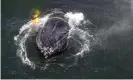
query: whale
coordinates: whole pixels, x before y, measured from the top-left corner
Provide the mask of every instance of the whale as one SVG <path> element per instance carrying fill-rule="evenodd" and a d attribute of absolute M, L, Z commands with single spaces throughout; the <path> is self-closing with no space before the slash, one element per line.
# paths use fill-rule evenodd
<path fill-rule="evenodd" d="M 36 37 L 36 43 L 41 53 L 42 55 L 43 53 L 43 57 L 44 55 L 46 59 L 47 58 L 54 55 L 58 54 L 66 49 L 68 44 L 68 35 L 70 28 L 68 22 L 69 21 L 65 18 L 63 13 L 54 13 L 54 14 L 50 16 L 48 20 L 45 24 L 46 25 L 41 26 L 43 27 L 39 29 Z"/>

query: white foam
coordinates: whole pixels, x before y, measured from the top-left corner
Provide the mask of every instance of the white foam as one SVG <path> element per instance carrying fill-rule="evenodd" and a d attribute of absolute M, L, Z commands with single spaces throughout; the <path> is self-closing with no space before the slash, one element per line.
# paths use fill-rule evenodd
<path fill-rule="evenodd" d="M 33 28 L 34 26 L 31 22 L 30 20 L 27 24 L 24 24 L 19 30 L 19 34 L 15 36 L 14 35 L 14 40 L 17 46 L 17 56 L 21 58 L 19 59 L 21 59 L 23 64 L 29 65 L 30 67 L 35 68 L 35 64 L 31 61 L 30 60 L 27 55 L 28 55 L 27 52 L 25 43 L 27 39 L 30 35 L 33 35 L 31 34 L 33 31 L 37 31 L 38 29 L 39 27 L 40 29 L 41 25 L 45 25 L 45 24 L 48 19 L 50 15 L 51 14 L 47 15 L 46 15 L 42 18 L 41 18 L 39 23 L 35 25 L 38 26 L 34 29 L 37 29 L 37 30 L 32 30 L 32 26 Z"/>
<path fill-rule="evenodd" d="M 89 41 L 88 37 L 94 37 L 88 33 L 88 32 L 81 29 L 76 26 L 78 26 L 82 24 L 81 22 L 83 22 L 83 24 L 89 24 L 92 23 L 88 20 L 85 20 L 84 14 L 80 12 L 67 12 L 65 15 L 66 18 L 68 18 L 68 22 L 71 29 L 69 30 L 69 34 L 68 38 L 69 38 L 73 37 L 73 39 L 75 35 L 78 36 L 81 41 L 77 40 L 75 41 L 78 41 L 80 43 L 81 47 L 80 51 L 75 55 L 79 55 L 83 56 L 83 53 L 86 51 L 90 51 L 89 47 L 90 49 L 90 39 Z M 83 26 L 85 25 L 81 25 Z"/>
<path fill-rule="evenodd" d="M 80 25 L 81 21 L 85 20 L 84 19 L 84 17 L 83 13 L 79 12 L 80 13 L 76 12 L 72 13 L 74 12 L 67 12 L 65 15 L 66 18 L 69 18 L 69 24 L 76 25 L 76 26 Z"/>

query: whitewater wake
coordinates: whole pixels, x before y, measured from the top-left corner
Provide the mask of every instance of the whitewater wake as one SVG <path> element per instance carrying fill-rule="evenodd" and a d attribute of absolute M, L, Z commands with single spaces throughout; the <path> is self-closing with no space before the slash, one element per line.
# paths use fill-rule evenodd
<path fill-rule="evenodd" d="M 84 52 L 89 52 L 90 50 L 90 38 L 93 38 L 93 36 L 91 35 L 86 31 L 79 28 L 78 26 L 84 26 L 85 23 L 86 24 L 90 23 L 86 21 L 88 20 L 85 20 L 84 14 L 80 12 L 68 12 L 66 13 L 65 13 L 64 17 L 68 18 L 68 23 L 70 27 L 70 29 L 68 34 L 68 36 L 69 34 L 68 39 L 73 39 L 79 43 L 81 47 L 78 53 L 77 53 L 73 56 L 83 56 Z M 16 53 L 19 58 L 21 59 L 22 63 L 27 65 L 34 69 L 35 69 L 36 66 L 33 61 L 31 61 L 28 57 L 28 55 L 26 45 L 27 38 L 35 34 L 32 33 L 39 31 L 38 30 L 38 29 L 45 25 L 45 24 L 48 20 L 50 16 L 51 15 L 55 13 L 50 13 L 48 14 L 47 14 L 42 17 L 41 16 L 40 22 L 34 25 L 33 25 L 31 21 L 30 21 L 22 26 L 19 31 L 19 34 L 15 36 L 14 35 L 14 40 L 17 47 L 17 53 Z M 77 40 L 75 37 L 75 36 L 79 38 Z M 44 66 L 47 67 L 47 66 L 48 65 Z M 82 24 L 83 22 L 84 24 Z"/>

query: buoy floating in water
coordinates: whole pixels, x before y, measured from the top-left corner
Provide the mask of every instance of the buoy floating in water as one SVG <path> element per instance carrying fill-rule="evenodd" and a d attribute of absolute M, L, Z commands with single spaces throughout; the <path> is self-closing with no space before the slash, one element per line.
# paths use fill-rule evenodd
<path fill-rule="evenodd" d="M 41 13 L 39 9 L 34 9 L 36 10 L 33 10 L 32 22 L 33 24 L 37 24 L 40 20 L 40 13 Z"/>

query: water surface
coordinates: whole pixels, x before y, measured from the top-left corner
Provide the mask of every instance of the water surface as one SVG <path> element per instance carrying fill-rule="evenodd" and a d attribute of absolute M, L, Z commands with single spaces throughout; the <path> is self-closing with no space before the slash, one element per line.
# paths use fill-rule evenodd
<path fill-rule="evenodd" d="M 57 78 L 110 78 L 133 78 L 132 73 L 133 75 L 133 22 L 133 7 L 132 0 L 9 0 L 2 0 L 2 27 L 1 31 L 2 35 L 1 37 L 2 49 L 1 56 L 2 64 L 1 68 L 2 72 L 2 78 Z M 56 61 L 55 62 L 51 62 L 51 64 L 46 70 L 42 69 L 42 70 L 39 68 L 33 69 L 28 66 L 23 64 L 21 60 L 16 56 L 16 47 L 13 39 L 15 35 L 17 35 L 19 30 L 22 26 L 24 24 L 30 19 L 30 11 L 34 8 L 38 8 L 43 12 L 56 8 L 60 8 L 61 9 L 65 12 L 72 11 L 78 11 L 84 13 L 85 17 L 86 18 L 90 20 L 93 25 L 94 26 L 86 26 L 90 31 L 90 33 L 94 36 L 94 40 L 91 44 L 90 52 L 88 54 L 77 60 L 74 58 L 68 59 L 70 60 L 64 60 L 60 55 Z M 37 57 L 38 55 L 38 59 L 42 58 L 40 62 L 45 64 L 45 59 L 43 62 L 43 57 L 39 56 L 39 51 L 33 51 L 31 50 L 36 49 L 36 44 L 28 43 L 27 44 L 31 45 L 28 50 L 30 55 Z M 68 66 L 66 67 L 62 67 L 56 64 L 62 64 L 62 66 Z M 64 52 L 70 54 L 71 53 L 72 49 L 70 52 Z M 28 56 L 32 59 L 34 59 L 34 57 L 33 57 Z M 45 67 L 49 66 L 46 63 Z M 55 64 L 52 63 L 57 63 Z"/>

